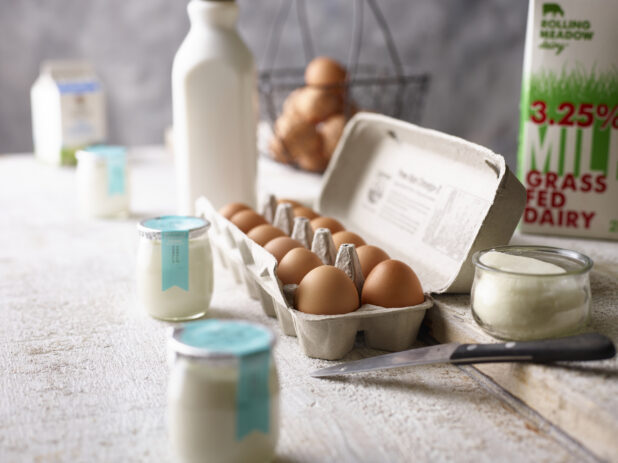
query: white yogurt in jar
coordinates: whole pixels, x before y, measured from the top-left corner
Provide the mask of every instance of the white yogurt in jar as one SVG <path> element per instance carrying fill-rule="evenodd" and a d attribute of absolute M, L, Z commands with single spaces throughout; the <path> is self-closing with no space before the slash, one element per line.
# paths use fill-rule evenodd
<path fill-rule="evenodd" d="M 239 321 L 207 320 L 191 323 L 175 329 L 169 344 L 173 357 L 168 393 L 168 424 L 170 440 L 176 457 L 183 462 L 266 462 L 273 458 L 278 435 L 279 405 L 279 387 L 275 365 L 271 350 L 274 338 L 268 330 L 258 325 Z"/>
<path fill-rule="evenodd" d="M 565 335 L 576 330 L 585 324 L 589 315 L 590 291 L 588 272 L 592 263 L 587 257 L 575 252 L 550 248 L 522 247 L 506 247 L 479 253 L 475 258 L 476 271 L 471 297 L 471 303 L 474 317 L 481 327 L 491 334 L 500 338 L 517 340 L 536 339 Z M 550 259 L 542 260 L 544 253 Z M 559 263 L 564 263 L 567 268 L 563 268 Z M 577 260 L 578 255 L 582 258 L 581 262 Z"/>
<path fill-rule="evenodd" d="M 129 170 L 126 159 L 126 152 L 125 148 L 118 146 L 97 145 L 77 152 L 76 157 L 78 161 L 76 174 L 77 180 L 77 194 L 79 209 L 82 216 L 89 218 L 123 217 L 129 214 Z"/>
<path fill-rule="evenodd" d="M 180 321 L 203 317 L 208 310 L 213 290 L 213 259 L 207 232 L 210 223 L 201 218 L 185 216 L 165 216 L 146 220 L 139 224 L 138 229 L 140 237 L 137 256 L 137 293 L 139 303 L 148 314 L 156 318 L 169 321 Z"/>

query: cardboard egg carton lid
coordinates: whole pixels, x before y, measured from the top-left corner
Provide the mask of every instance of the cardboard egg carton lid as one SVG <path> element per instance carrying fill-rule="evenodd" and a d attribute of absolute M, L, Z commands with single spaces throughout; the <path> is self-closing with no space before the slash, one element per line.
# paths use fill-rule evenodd
<path fill-rule="evenodd" d="M 374 113 L 359 113 L 347 124 L 324 177 L 321 191 L 316 204 L 317 211 L 322 215 L 335 217 L 347 228 L 362 236 L 366 242 L 384 249 L 392 258 L 404 261 L 416 271 L 426 293 L 465 293 L 470 291 L 474 273 L 471 257 L 476 251 L 508 243 L 522 214 L 526 199 L 525 188 L 508 168 L 503 157 L 484 147 L 453 136 Z"/>

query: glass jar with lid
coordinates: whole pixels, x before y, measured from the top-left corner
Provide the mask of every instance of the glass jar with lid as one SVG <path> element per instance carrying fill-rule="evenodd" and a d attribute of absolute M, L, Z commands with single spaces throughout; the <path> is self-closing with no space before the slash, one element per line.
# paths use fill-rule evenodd
<path fill-rule="evenodd" d="M 270 331 L 261 325 L 243 321 L 211 320 L 193 322 L 174 328 L 169 344 L 172 362 L 168 391 L 168 425 L 170 439 L 174 453 L 183 462 L 263 462 L 272 460 L 278 437 L 279 405 L 279 385 L 272 350 L 275 338 Z"/>
<path fill-rule="evenodd" d="M 477 252 L 472 259 L 475 266 L 475 274 L 471 294 L 472 313 L 476 322 L 488 333 L 499 338 L 509 340 L 529 340 L 563 336 L 581 329 L 588 321 L 590 310 L 590 290 L 589 273 L 593 264 L 590 258 L 576 251 L 544 246 L 503 246 Z"/>
<path fill-rule="evenodd" d="M 118 146 L 96 145 L 77 152 L 76 157 L 78 162 L 76 175 L 77 179 L 77 193 L 79 209 L 82 216 L 90 218 L 125 217 L 129 214 L 129 170 L 126 159 L 126 151 L 124 147 Z"/>
<path fill-rule="evenodd" d="M 213 289 L 213 264 L 212 253 L 207 233 L 210 223 L 204 219 L 190 216 L 163 216 L 144 220 L 138 226 L 139 240 L 137 256 L 137 291 L 139 303 L 148 314 L 158 319 L 169 321 L 181 321 L 199 318 L 205 315 L 209 307 Z"/>

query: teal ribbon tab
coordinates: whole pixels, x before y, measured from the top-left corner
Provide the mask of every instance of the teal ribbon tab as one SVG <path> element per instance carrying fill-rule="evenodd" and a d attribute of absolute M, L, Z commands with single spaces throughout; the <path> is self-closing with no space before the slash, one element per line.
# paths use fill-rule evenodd
<path fill-rule="evenodd" d="M 161 231 L 162 236 L 161 243 L 162 248 L 161 253 L 162 275 L 162 292 L 170 288 L 176 286 L 186 291 L 189 291 L 189 231 Z"/>
<path fill-rule="evenodd" d="M 95 145 L 87 148 L 88 152 L 94 153 L 104 159 L 107 167 L 107 178 L 108 196 L 121 195 L 125 193 L 126 185 L 126 149 L 121 146 L 99 145 Z"/>
<path fill-rule="evenodd" d="M 270 427 L 270 407 L 269 374 L 270 353 L 268 351 L 239 357 L 239 379 L 237 387 L 236 404 L 236 439 L 240 441 L 247 435 L 255 430 L 268 434 Z"/>
<path fill-rule="evenodd" d="M 121 152 L 111 152 L 106 156 L 107 160 L 108 191 L 109 196 L 117 195 L 121 195 L 125 193 L 125 175 L 126 157 L 124 150 Z"/>
<path fill-rule="evenodd" d="M 143 226 L 149 229 L 156 230 L 161 232 L 161 253 L 162 275 L 162 292 L 172 287 L 175 286 L 189 292 L 189 231 L 208 226 L 208 222 L 201 218 L 186 216 L 162 216 L 149 219 L 142 222 Z"/>

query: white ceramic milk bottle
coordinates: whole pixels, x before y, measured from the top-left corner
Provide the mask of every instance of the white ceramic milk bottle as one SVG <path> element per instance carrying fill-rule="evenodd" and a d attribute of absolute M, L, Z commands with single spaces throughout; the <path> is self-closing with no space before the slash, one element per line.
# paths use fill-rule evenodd
<path fill-rule="evenodd" d="M 253 57 L 236 30 L 238 8 L 235 1 L 191 0 L 187 7 L 191 25 L 189 32 L 175 55 L 172 73 L 173 119 L 179 214 L 194 214 L 195 199 L 204 194 L 217 209 L 228 202 L 244 202 L 255 208 L 256 203 L 256 146 L 257 102 L 255 72 Z"/>

